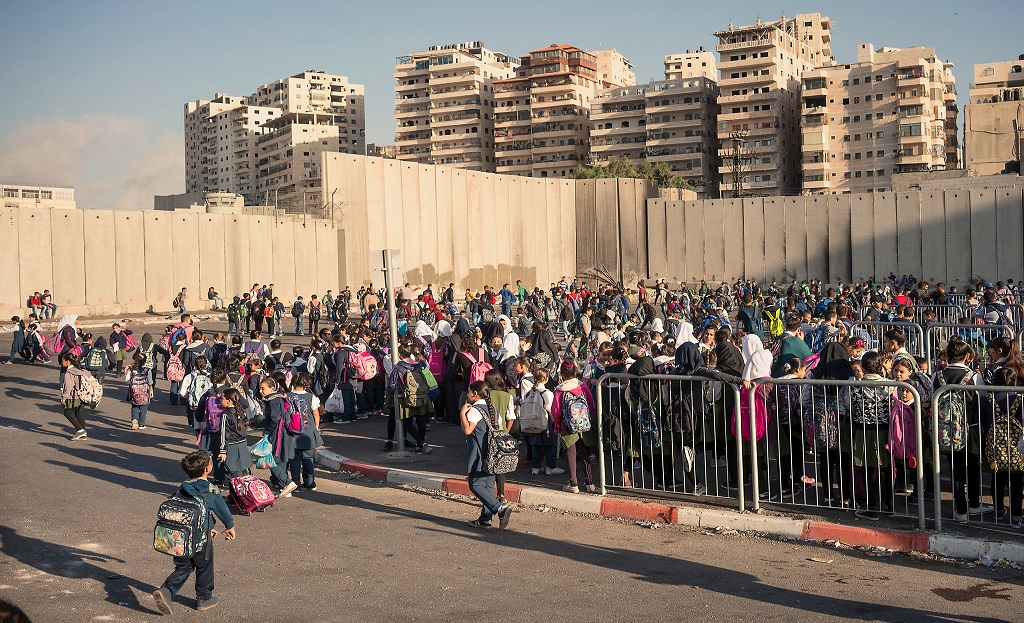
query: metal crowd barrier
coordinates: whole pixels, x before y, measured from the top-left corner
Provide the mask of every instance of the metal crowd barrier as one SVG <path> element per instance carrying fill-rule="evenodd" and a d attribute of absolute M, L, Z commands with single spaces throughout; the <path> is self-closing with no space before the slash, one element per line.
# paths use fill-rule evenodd
<path fill-rule="evenodd" d="M 1008 307 L 1008 314 L 1011 325 L 1012 324 L 1015 334 L 1019 335 L 1024 329 L 1024 305 L 1018 304 L 1010 304 Z"/>
<path fill-rule="evenodd" d="M 929 346 L 925 355 L 927 360 L 929 373 L 934 373 L 933 360 L 953 336 L 959 336 L 974 347 L 978 357 L 978 361 L 984 368 L 988 342 L 997 337 L 1009 331 L 1012 338 L 1013 334 L 1013 327 L 1009 325 L 991 324 L 968 324 L 934 323 L 926 327 L 926 342 Z"/>
<path fill-rule="evenodd" d="M 743 388 L 704 377 L 665 375 L 634 376 L 626 374 L 605 374 L 597 382 L 597 431 L 601 490 L 632 485 L 632 489 L 736 499 L 739 510 L 759 510 L 762 500 L 789 505 L 846 509 L 873 504 L 879 512 L 915 517 L 923 529 L 926 509 L 908 496 L 924 489 L 920 395 L 913 386 L 892 380 L 836 381 L 801 379 L 771 379 Z M 899 414 L 898 448 L 891 443 L 887 424 L 854 425 L 851 404 L 861 405 L 860 388 L 883 389 L 883 408 L 888 417 Z M 632 400 L 629 385 L 639 383 L 647 400 Z M 903 476 L 899 493 L 891 485 L 896 473 Z M 908 392 L 913 402 L 898 401 L 896 392 Z M 863 445 L 869 437 L 879 448 Z"/>
<path fill-rule="evenodd" d="M 931 417 L 927 419 L 930 442 L 928 467 L 932 472 L 931 492 L 934 500 L 935 529 L 941 531 L 944 519 L 954 519 L 961 523 L 1009 523 L 1012 517 L 1021 518 L 1021 502 L 1024 486 L 1024 455 L 1020 453 L 1021 415 L 1024 405 L 1024 387 L 1013 387 L 957 384 L 942 386 L 934 392 L 931 402 Z M 948 481 L 953 500 L 952 512 L 944 515 L 942 507 L 943 477 Z M 958 504 L 965 513 L 956 513 Z M 1005 503 L 1008 492 L 1009 506 Z"/>
<path fill-rule="evenodd" d="M 868 350 L 879 349 L 884 339 L 885 332 L 893 328 L 898 328 L 902 330 L 906 338 L 906 349 L 913 355 L 924 355 L 924 334 L 921 326 L 915 323 L 868 321 L 860 320 L 852 323 L 852 327 L 862 327 L 871 339 Z"/>
<path fill-rule="evenodd" d="M 965 309 L 958 305 L 939 305 L 923 304 L 913 306 L 914 315 L 914 319 L 917 324 L 925 325 L 925 314 L 929 311 L 933 311 L 936 315 L 935 322 L 952 324 L 959 323 L 962 318 L 967 316 Z"/>

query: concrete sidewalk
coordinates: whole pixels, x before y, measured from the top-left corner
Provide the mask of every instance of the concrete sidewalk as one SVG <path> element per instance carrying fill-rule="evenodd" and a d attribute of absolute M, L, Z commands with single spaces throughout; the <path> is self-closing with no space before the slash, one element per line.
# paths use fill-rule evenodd
<path fill-rule="evenodd" d="M 909 529 L 906 519 L 892 519 L 869 523 L 854 519 L 854 512 L 793 505 L 762 504 L 761 513 L 738 513 L 733 499 L 669 494 L 660 500 L 654 491 L 610 492 L 607 496 L 568 493 L 560 490 L 567 481 L 567 475 L 552 476 L 534 475 L 525 467 L 508 475 L 505 495 L 509 501 L 532 506 L 544 506 L 565 511 L 647 522 L 679 524 L 698 528 L 757 532 L 810 541 L 835 541 L 848 545 L 927 553 L 974 560 L 987 558 L 1024 564 L 1024 533 L 994 533 L 980 525 L 947 525 L 942 533 L 925 532 Z M 470 495 L 465 476 L 465 437 L 458 426 L 434 422 L 426 441 L 435 450 L 430 454 L 383 452 L 387 418 L 377 415 L 368 419 L 342 425 L 325 424 L 321 427 L 327 448 L 317 452 L 317 462 L 326 469 L 356 473 L 394 485 L 407 485 L 433 491 Z"/>

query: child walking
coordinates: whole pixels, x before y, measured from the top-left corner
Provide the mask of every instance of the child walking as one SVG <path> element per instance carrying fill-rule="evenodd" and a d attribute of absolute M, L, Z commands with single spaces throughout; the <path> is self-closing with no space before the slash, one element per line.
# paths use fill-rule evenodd
<path fill-rule="evenodd" d="M 495 494 L 495 475 L 486 473 L 485 464 L 485 448 L 487 444 L 487 430 L 490 425 L 497 425 L 498 416 L 490 400 L 490 391 L 485 381 L 475 381 L 468 386 L 467 401 L 462 407 L 460 415 L 461 426 L 466 436 L 468 453 L 467 470 L 470 490 L 483 506 L 480 517 L 469 522 L 470 527 L 489 529 L 494 515 L 498 515 L 500 528 L 506 529 L 510 520 L 512 509 L 499 501 Z"/>
<path fill-rule="evenodd" d="M 215 514 L 225 525 L 224 535 L 226 540 L 235 540 L 234 520 L 227 506 L 216 487 L 212 487 L 207 478 L 213 468 L 210 455 L 203 451 L 195 451 L 184 457 L 180 463 L 188 478 L 179 488 L 179 494 L 203 499 L 208 510 L 204 528 L 209 534 L 202 549 L 190 557 L 174 557 L 175 568 L 153 595 L 158 610 L 163 614 L 173 614 L 171 604 L 175 595 L 183 586 L 194 571 L 196 575 L 197 610 L 202 611 L 210 609 L 218 605 L 219 600 L 213 596 L 215 574 L 214 569 L 213 541 L 219 533 L 213 529 L 216 524 Z"/>
<path fill-rule="evenodd" d="M 137 351 L 132 364 L 125 373 L 125 379 L 128 384 L 127 400 L 131 403 L 131 429 L 140 430 L 146 429 L 146 419 L 149 405 L 153 397 L 153 385 L 154 381 L 152 368 L 146 367 L 147 359 L 145 355 Z"/>

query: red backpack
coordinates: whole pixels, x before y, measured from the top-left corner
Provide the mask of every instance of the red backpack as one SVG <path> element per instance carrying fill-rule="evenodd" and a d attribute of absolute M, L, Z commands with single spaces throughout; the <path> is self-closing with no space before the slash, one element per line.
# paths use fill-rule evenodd
<path fill-rule="evenodd" d="M 480 348 L 478 360 L 467 353 L 463 353 L 472 363 L 469 376 L 469 382 L 483 381 L 487 372 L 493 369 L 492 366 L 484 361 L 484 350 Z"/>

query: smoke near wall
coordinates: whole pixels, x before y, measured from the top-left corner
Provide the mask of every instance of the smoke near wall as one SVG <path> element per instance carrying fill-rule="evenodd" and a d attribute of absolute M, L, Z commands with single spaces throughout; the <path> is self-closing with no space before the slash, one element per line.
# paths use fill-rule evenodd
<path fill-rule="evenodd" d="M 0 139 L 0 178 L 6 182 L 43 185 L 52 184 L 75 186 L 78 207 L 112 209 L 140 209 L 151 208 L 154 194 L 170 194 L 183 192 L 184 149 L 182 136 L 178 133 L 158 129 L 155 122 L 144 118 L 107 115 L 83 115 L 79 117 L 39 120 L 28 123 L 15 132 Z"/>

